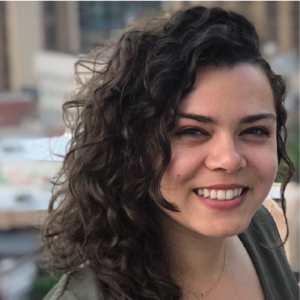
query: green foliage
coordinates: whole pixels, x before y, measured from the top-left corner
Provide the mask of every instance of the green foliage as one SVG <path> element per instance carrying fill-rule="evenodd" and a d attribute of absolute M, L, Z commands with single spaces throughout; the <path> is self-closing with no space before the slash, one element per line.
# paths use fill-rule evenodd
<path fill-rule="evenodd" d="M 285 163 L 281 162 L 278 168 L 278 170 L 275 180 L 275 182 L 280 182 L 280 184 L 283 180 L 284 175 L 286 167 Z"/>
<path fill-rule="evenodd" d="M 57 277 L 52 276 L 40 270 L 33 284 L 32 290 L 31 293 L 31 299 L 34 300 L 39 300 L 44 299 L 44 298 L 53 287 L 59 280 L 59 278 Z"/>
<path fill-rule="evenodd" d="M 298 109 L 294 111 L 298 112 L 296 113 L 294 112 L 289 114 L 288 131 L 287 148 L 287 152 L 294 165 L 295 169 L 295 175 L 293 179 L 299 181 L 299 115 L 298 115 L 299 107 L 297 107 Z"/>
<path fill-rule="evenodd" d="M 299 138 L 294 140 L 293 141 L 293 142 L 287 145 L 287 152 L 289 157 L 293 163 L 294 164 L 295 172 L 295 173 L 292 179 L 293 180 L 299 181 Z M 282 182 L 286 168 L 287 168 L 286 164 L 282 161 L 279 166 L 277 174 L 275 180 L 275 182 Z"/>

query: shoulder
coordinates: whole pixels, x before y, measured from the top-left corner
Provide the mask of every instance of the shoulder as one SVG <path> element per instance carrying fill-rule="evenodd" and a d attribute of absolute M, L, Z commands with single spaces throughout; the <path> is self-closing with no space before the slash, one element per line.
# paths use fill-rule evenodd
<path fill-rule="evenodd" d="M 239 236 L 250 257 L 259 277 L 267 299 L 279 300 L 284 299 L 295 300 L 299 298 L 299 288 L 295 277 L 291 269 L 284 250 L 278 229 L 271 212 L 267 208 L 262 205 L 254 215 L 248 229 Z"/>
<path fill-rule="evenodd" d="M 266 198 L 263 203 L 263 205 L 268 211 L 272 216 L 277 226 L 281 239 L 284 240 L 287 232 L 287 227 L 283 211 L 279 205 L 274 200 L 270 198 Z"/>
<path fill-rule="evenodd" d="M 261 205 L 255 214 L 247 231 L 249 235 L 253 237 L 258 241 L 262 242 L 269 247 L 273 247 L 282 243 L 282 238 L 284 235 L 282 230 L 282 236 L 279 232 L 278 227 L 279 225 L 282 229 L 285 223 L 283 214 L 282 217 L 278 211 L 278 216 L 271 213 L 274 209 L 275 205 L 271 202 L 272 206 L 268 207 L 267 205 Z M 275 203 L 279 210 L 281 210 L 277 204 Z M 276 210 L 277 212 L 277 207 Z"/>
<path fill-rule="evenodd" d="M 70 274 L 63 275 L 59 282 L 57 283 L 44 299 L 45 300 L 100 300 L 100 291 L 99 287 L 97 283 L 97 278 L 95 274 L 92 269 L 88 267 L 84 267 Z"/>
<path fill-rule="evenodd" d="M 286 262 L 286 257 L 284 249 L 280 235 L 275 221 L 272 215 L 267 208 L 261 205 L 253 217 L 248 229 L 241 234 L 239 236 L 244 245 L 251 257 L 253 261 L 265 264 L 269 263 L 272 264 L 276 261 L 276 263 L 281 262 Z"/>

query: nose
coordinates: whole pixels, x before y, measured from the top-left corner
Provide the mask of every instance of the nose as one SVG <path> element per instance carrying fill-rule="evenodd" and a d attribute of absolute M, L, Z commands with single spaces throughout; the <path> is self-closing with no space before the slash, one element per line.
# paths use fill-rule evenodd
<path fill-rule="evenodd" d="M 229 174 L 235 173 L 246 166 L 246 160 L 241 151 L 236 144 L 233 137 L 227 135 L 220 138 L 215 137 L 214 141 L 206 158 L 205 163 L 207 168 L 214 171 L 219 170 L 223 171 Z"/>

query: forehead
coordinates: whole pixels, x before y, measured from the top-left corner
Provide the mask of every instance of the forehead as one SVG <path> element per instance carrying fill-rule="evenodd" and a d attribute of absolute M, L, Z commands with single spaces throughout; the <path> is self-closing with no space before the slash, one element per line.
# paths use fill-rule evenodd
<path fill-rule="evenodd" d="M 231 68 L 207 68 L 198 72 L 195 84 L 192 90 L 183 100 L 179 108 L 180 111 L 192 113 L 198 112 L 204 114 L 217 114 L 227 113 L 246 114 L 247 112 L 256 113 L 261 113 L 262 111 L 275 112 L 274 99 L 270 83 L 267 77 L 259 67 L 244 63 L 235 66 Z"/>

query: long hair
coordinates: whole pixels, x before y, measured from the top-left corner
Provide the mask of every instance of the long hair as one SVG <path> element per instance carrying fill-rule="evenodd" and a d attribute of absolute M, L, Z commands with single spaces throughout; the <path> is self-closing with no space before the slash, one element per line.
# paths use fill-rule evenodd
<path fill-rule="evenodd" d="M 278 161 L 286 164 L 283 185 L 283 191 L 293 172 L 293 166 L 286 153 L 286 111 L 283 105 L 285 94 L 285 85 L 281 77 L 273 72 L 259 51 L 259 40 L 254 26 L 243 16 L 217 8 L 194 7 L 177 13 L 167 20 L 153 20 L 131 24 L 117 41 L 94 51 L 77 62 L 77 71 L 87 75 L 80 79 L 81 88 L 75 94 L 73 100 L 63 105 L 65 120 L 72 132 L 72 139 L 60 173 L 56 181 L 56 186 L 49 208 L 49 215 L 41 230 L 45 258 L 48 270 L 56 272 L 69 272 L 88 262 L 97 275 L 103 298 L 107 300 L 160 299 L 180 299 L 181 290 L 170 277 L 163 252 L 159 224 L 156 219 L 154 201 L 167 209 L 177 211 L 176 207 L 165 200 L 160 191 L 160 181 L 171 157 L 171 148 L 168 136 L 175 123 L 178 106 L 194 85 L 197 73 L 204 67 L 211 66 L 221 68 L 234 66 L 240 63 L 248 63 L 261 68 L 268 78 L 273 92 L 277 118 L 277 147 Z M 282 206 L 285 211 L 285 201 L 282 193 Z"/>

